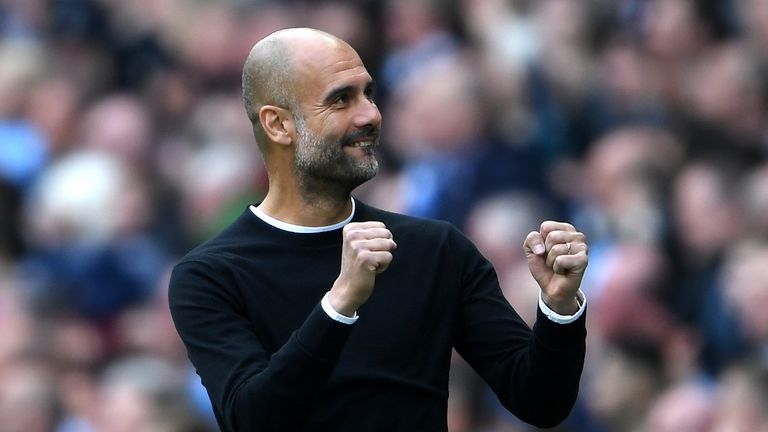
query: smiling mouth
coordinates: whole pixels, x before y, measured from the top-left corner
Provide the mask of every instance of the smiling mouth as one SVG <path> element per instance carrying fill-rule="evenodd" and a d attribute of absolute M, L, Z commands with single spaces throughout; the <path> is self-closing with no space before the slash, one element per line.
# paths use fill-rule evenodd
<path fill-rule="evenodd" d="M 351 143 L 349 146 L 355 148 L 362 148 L 366 149 L 367 148 L 371 148 L 375 146 L 375 142 L 373 140 L 370 140 L 366 141 L 360 141 Z"/>

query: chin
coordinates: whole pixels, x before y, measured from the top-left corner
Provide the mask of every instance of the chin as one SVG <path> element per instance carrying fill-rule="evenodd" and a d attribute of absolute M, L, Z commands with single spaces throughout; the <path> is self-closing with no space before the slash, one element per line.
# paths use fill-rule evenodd
<path fill-rule="evenodd" d="M 365 169 L 359 169 L 363 167 L 357 167 L 352 175 L 346 176 L 348 177 L 342 181 L 349 186 L 350 190 L 355 188 L 375 177 L 378 171 L 378 163 L 373 166 L 365 167 Z"/>

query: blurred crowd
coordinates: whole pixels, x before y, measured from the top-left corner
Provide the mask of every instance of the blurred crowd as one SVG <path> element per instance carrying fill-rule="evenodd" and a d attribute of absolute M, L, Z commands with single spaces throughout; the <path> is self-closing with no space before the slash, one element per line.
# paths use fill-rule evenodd
<path fill-rule="evenodd" d="M 359 199 L 387 209 L 451 221 L 472 238 L 495 265 L 506 297 L 529 323 L 535 318 L 537 291 L 522 254 L 522 239 L 544 219 L 569 220 L 589 236 L 591 261 L 583 285 L 589 303 L 587 360 L 578 404 L 559 432 L 768 432 L 768 0 L 360 0 L 356 1 L 178 0 L 0 0 L 0 432 L 203 432 L 216 430 L 208 401 L 173 327 L 165 300 L 169 267 L 191 247 L 211 236 L 265 193 L 266 176 L 240 97 L 241 64 L 255 41 L 281 27 L 311 26 L 337 34 L 357 49 L 378 84 L 377 100 L 384 117 L 380 174 L 356 192 Z M 450 432 L 528 432 L 533 430 L 506 413 L 472 369 L 457 356 L 453 359 L 448 418 Z"/>

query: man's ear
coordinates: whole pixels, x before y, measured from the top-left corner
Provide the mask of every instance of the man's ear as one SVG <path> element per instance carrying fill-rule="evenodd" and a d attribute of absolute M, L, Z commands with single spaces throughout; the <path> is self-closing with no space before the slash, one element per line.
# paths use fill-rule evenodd
<path fill-rule="evenodd" d="M 266 135 L 271 141 L 281 145 L 289 145 L 294 143 L 296 135 L 294 118 L 291 112 L 284 108 L 272 105 L 263 105 L 259 111 L 259 120 Z"/>

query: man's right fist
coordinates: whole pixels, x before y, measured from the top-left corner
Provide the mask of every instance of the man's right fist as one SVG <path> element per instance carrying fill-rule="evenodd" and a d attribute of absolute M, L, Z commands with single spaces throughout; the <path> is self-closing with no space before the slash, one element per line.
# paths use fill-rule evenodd
<path fill-rule="evenodd" d="M 374 289 L 375 276 L 386 270 L 393 258 L 391 251 L 397 247 L 390 232 L 382 222 L 373 221 L 369 222 L 348 223 L 343 229 L 343 242 L 340 273 L 331 289 L 329 301 L 334 310 L 346 316 L 353 316 L 359 307 L 367 301 Z"/>

